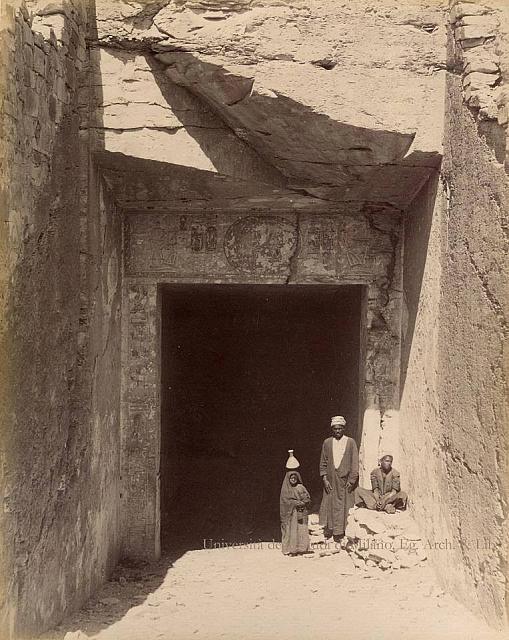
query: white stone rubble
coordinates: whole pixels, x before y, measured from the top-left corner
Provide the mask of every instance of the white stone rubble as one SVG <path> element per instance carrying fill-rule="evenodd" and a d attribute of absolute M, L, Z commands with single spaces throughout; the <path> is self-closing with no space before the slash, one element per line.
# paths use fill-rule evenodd
<path fill-rule="evenodd" d="M 318 522 L 318 515 L 312 514 L 309 518 L 309 529 L 311 546 L 318 557 L 340 554 L 341 564 L 340 572 L 347 574 L 355 569 L 367 572 L 368 576 L 373 575 L 378 571 L 389 571 L 416 566 L 425 561 L 427 557 L 425 547 L 416 524 L 407 511 L 397 511 L 394 515 L 355 507 L 350 510 L 344 539 L 339 543 L 324 538 L 323 529 Z M 347 554 L 340 552 L 345 548 Z"/>

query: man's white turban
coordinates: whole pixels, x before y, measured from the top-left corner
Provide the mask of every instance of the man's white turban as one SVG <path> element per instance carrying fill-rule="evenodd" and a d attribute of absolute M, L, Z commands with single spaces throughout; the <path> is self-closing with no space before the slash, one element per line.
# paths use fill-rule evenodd
<path fill-rule="evenodd" d="M 340 425 L 346 426 L 346 421 L 344 417 L 342 416 L 333 416 L 331 419 L 331 426 Z"/>

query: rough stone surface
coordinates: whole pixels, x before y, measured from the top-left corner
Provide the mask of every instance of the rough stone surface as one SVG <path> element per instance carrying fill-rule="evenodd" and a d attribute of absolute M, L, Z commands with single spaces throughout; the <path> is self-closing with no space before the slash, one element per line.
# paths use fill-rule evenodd
<path fill-rule="evenodd" d="M 268 165 L 217 116 L 201 101 L 169 80 L 158 63 L 149 55 L 145 53 L 112 49 L 100 49 L 94 53 L 97 66 L 96 80 L 100 85 L 100 90 L 95 93 L 92 115 L 92 125 L 100 138 L 100 150 L 191 168 L 196 171 L 225 175 L 237 180 L 254 182 L 279 187 L 284 186 L 286 182 L 272 166 Z"/>
<path fill-rule="evenodd" d="M 2 5 L 1 58 L 2 87 L 1 137 L 2 257 L 2 353 L 10 364 L 2 391 L 2 565 L 1 638 L 26 637 L 59 620 L 65 610 L 78 606 L 103 582 L 118 558 L 118 531 L 117 514 L 119 430 L 119 323 L 121 268 L 120 220 L 104 186 L 98 180 L 93 201 L 88 201 L 88 148 L 80 133 L 79 89 L 85 73 L 85 37 L 86 21 L 83 5 L 71 2 L 54 14 L 32 21 L 26 8 Z"/>
<path fill-rule="evenodd" d="M 102 55 L 106 92 L 96 126 L 105 128 L 106 148 L 124 153 L 136 144 L 140 157 L 162 160 L 230 175 L 231 167 L 225 167 L 225 155 L 248 157 L 247 148 L 273 169 L 272 185 L 276 177 L 300 198 L 304 194 L 322 203 L 377 201 L 404 209 L 438 164 L 441 147 L 441 108 L 444 84 L 444 11 L 434 4 L 401 8 L 395 3 L 380 8 L 366 2 L 336 5 L 316 0 L 287 6 L 280 3 L 236 3 L 211 19 L 210 11 L 196 3 L 153 2 L 146 5 L 97 3 L 97 39 L 103 45 L 133 50 Z M 198 125 L 196 113 L 178 123 L 183 93 L 182 86 L 209 108 L 208 122 Z M 143 101 L 146 120 L 135 131 L 132 124 L 122 130 L 126 115 L 138 122 Z M 224 151 L 216 163 L 208 150 L 221 139 Z M 107 74 L 115 67 L 115 81 L 129 84 L 113 88 Z M 212 126 L 211 112 L 223 123 Z M 134 51 L 136 47 L 144 50 L 145 61 Z M 173 152 L 178 140 L 180 155 Z M 404 110 L 393 107 L 405 103 Z"/>
<path fill-rule="evenodd" d="M 390 514 L 354 507 L 349 513 L 345 534 L 348 539 L 345 548 L 354 560 L 356 567 L 365 571 L 370 567 L 376 567 L 381 571 L 394 570 L 416 566 L 425 561 L 427 557 L 430 541 L 422 539 L 416 524 L 407 511 Z"/>
<path fill-rule="evenodd" d="M 401 470 L 406 479 L 415 517 L 427 537 L 438 542 L 449 541 L 450 547 L 430 551 L 430 557 L 444 586 L 492 622 L 505 618 L 507 547 L 506 515 L 507 503 L 507 358 L 505 352 L 509 271 L 506 222 L 509 188 L 506 174 L 484 139 L 479 138 L 475 117 L 463 106 L 459 79 L 450 77 L 447 107 L 447 144 L 442 185 L 430 185 L 418 198 L 405 224 L 404 292 L 408 312 L 403 342 L 401 420 Z M 504 132 L 500 127 L 497 135 L 504 140 Z"/>
<path fill-rule="evenodd" d="M 506 125 L 507 98 L 502 88 L 507 76 L 507 60 L 509 25 L 509 9 L 506 3 L 495 0 L 488 0 L 487 2 L 451 3 L 450 20 L 451 29 L 449 48 L 450 56 L 449 67 L 461 75 L 463 82 L 463 99 L 472 110 L 479 122 L 488 121 L 497 121 L 501 124 Z M 505 157 L 505 145 L 503 151 L 499 150 L 499 157 Z"/>

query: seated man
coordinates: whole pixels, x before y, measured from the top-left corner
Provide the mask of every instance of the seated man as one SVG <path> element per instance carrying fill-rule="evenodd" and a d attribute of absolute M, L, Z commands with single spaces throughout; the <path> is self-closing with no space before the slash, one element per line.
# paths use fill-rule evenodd
<path fill-rule="evenodd" d="M 371 472 L 371 477 L 372 491 L 360 487 L 356 488 L 355 501 L 356 506 L 364 506 L 369 509 L 374 510 L 385 511 L 388 513 L 395 513 L 396 509 L 405 510 L 407 502 L 407 495 L 401 490 L 400 483 L 400 475 L 398 471 L 392 468 L 393 455 L 387 454 L 380 459 L 380 465 Z"/>

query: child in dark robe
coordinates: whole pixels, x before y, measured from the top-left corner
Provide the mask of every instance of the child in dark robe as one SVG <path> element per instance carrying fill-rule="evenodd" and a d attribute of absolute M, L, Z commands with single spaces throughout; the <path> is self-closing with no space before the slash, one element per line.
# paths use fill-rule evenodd
<path fill-rule="evenodd" d="M 282 538 L 282 553 L 286 555 L 296 555 L 310 552 L 310 546 L 308 524 L 308 508 L 311 500 L 308 491 L 304 486 L 299 472 L 295 471 L 287 471 L 282 485 L 280 499 L 280 511 Z"/>

